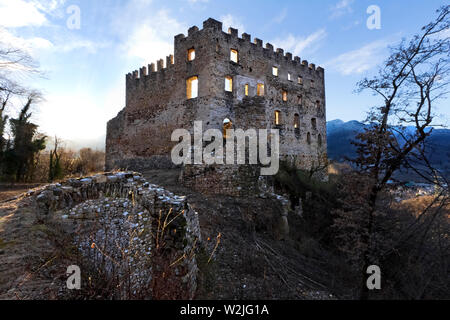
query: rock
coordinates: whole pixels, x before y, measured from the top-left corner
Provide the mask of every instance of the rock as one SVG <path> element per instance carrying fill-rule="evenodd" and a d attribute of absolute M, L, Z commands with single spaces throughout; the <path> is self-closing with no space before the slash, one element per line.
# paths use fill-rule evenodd
<path fill-rule="evenodd" d="M 98 175 L 94 176 L 94 179 L 96 183 L 106 183 L 108 179 L 107 178 L 105 175 Z"/>
<path fill-rule="evenodd" d="M 83 184 L 90 184 L 94 181 L 90 178 L 82 178 L 84 179 L 80 179 L 80 182 Z"/>
<path fill-rule="evenodd" d="M 79 180 L 75 179 L 68 179 L 67 181 L 69 185 L 73 186 L 73 187 L 77 188 L 81 186 L 81 182 Z"/>

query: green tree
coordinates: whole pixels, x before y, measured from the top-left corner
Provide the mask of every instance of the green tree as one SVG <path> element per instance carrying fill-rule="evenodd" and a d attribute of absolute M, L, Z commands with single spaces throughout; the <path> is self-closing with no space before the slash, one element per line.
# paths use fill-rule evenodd
<path fill-rule="evenodd" d="M 6 172 L 16 181 L 28 181 L 32 175 L 35 165 L 35 158 L 37 153 L 45 148 L 45 143 L 46 137 L 44 136 L 37 137 L 38 133 L 37 131 L 38 126 L 30 121 L 31 114 L 30 109 L 31 105 L 40 97 L 35 93 L 31 93 L 28 97 L 26 103 L 20 112 L 19 116 L 9 120 L 12 137 L 12 145 L 5 151 Z"/>

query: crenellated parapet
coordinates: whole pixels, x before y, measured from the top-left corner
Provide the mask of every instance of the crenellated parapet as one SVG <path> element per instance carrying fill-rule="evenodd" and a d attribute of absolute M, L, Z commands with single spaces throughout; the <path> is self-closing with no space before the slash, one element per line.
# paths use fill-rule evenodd
<path fill-rule="evenodd" d="M 252 41 L 251 35 L 244 32 L 240 38 L 238 34 L 238 29 L 230 27 L 227 33 L 222 31 L 222 22 L 210 18 L 203 22 L 203 29 L 199 29 L 196 25 L 188 29 L 188 35 L 179 34 L 174 37 L 175 51 L 185 43 L 197 39 L 199 34 L 207 30 L 225 37 L 230 40 L 234 40 L 241 46 L 249 47 L 251 51 L 244 53 L 258 56 L 263 55 L 265 59 L 273 60 L 274 62 L 286 64 L 295 69 L 306 71 L 310 70 L 316 72 L 319 77 L 323 77 L 324 71 L 323 67 L 316 67 L 315 63 L 310 63 L 306 60 L 302 60 L 297 56 L 293 56 L 292 52 L 286 52 L 281 48 L 275 48 L 272 44 L 267 42 L 264 47 L 263 40 L 256 38 Z M 166 73 L 172 69 L 175 63 L 173 55 L 168 55 L 164 64 L 163 59 L 158 60 L 156 64 L 152 63 L 139 69 L 129 73 L 126 75 L 127 85 L 136 85 L 138 79 L 145 80 L 148 78 L 158 81 L 165 79 L 159 74 Z M 216 43 L 211 39 L 211 46 Z"/>

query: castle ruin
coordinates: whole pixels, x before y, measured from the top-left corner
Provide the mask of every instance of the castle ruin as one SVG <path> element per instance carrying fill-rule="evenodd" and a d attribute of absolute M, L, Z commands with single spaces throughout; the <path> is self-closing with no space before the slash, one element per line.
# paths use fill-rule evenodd
<path fill-rule="evenodd" d="M 203 22 L 203 29 L 193 26 L 188 31 L 188 35 L 180 34 L 174 37 L 174 54 L 158 61 L 126 75 L 126 106 L 107 125 L 106 150 L 106 170 L 121 168 L 136 170 L 174 167 L 170 157 L 171 150 L 176 143 L 171 141 L 171 135 L 174 129 L 182 128 L 193 131 L 194 121 L 203 121 L 203 131 L 213 128 L 222 130 L 224 126 L 243 129 L 268 129 L 275 128 L 280 130 L 280 159 L 288 161 L 297 168 L 307 170 L 324 164 L 327 160 L 324 69 L 283 51 L 279 48 L 275 50 L 271 44 L 256 38 L 252 42 L 250 34 L 244 33 L 239 38 L 237 29 L 229 28 L 228 33 L 222 31 L 222 23 L 211 18 Z M 204 179 L 200 184 L 209 188 Z"/>

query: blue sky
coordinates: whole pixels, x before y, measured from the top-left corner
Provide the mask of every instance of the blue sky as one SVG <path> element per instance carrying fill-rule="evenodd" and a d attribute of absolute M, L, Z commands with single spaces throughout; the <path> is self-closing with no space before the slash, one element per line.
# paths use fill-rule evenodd
<path fill-rule="evenodd" d="M 0 35 L 2 40 L 11 42 L 28 50 L 39 63 L 46 77 L 21 77 L 28 85 L 42 90 L 46 99 L 36 110 L 34 118 L 44 133 L 58 136 L 69 142 L 89 145 L 103 141 L 106 129 L 106 122 L 124 107 L 125 74 L 173 53 L 173 36 L 179 33 L 187 34 L 188 27 L 195 25 L 201 28 L 203 21 L 210 17 L 224 22 L 224 29 L 232 26 L 239 29 L 239 34 L 246 32 L 284 50 L 325 68 L 326 84 L 327 119 L 362 120 L 368 108 L 380 101 L 368 94 L 354 94 L 355 83 L 365 76 L 370 76 L 388 54 L 388 47 L 396 44 L 403 38 L 408 38 L 433 19 L 436 8 L 448 2 L 437 0 L 383 1 L 379 0 L 279 1 L 255 1 L 177 0 L 170 1 L 146 0 L 115 1 L 101 0 L 80 1 L 64 0 L 0 0 Z M 365 23 L 370 15 L 366 12 L 369 5 L 378 5 L 381 13 L 381 28 L 370 30 Z M 70 29 L 67 24 L 73 13 L 73 5 L 80 9 L 80 29 Z M 446 124 L 450 117 L 450 111 L 445 100 L 439 110 Z"/>

